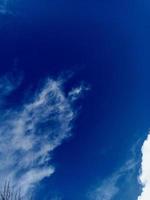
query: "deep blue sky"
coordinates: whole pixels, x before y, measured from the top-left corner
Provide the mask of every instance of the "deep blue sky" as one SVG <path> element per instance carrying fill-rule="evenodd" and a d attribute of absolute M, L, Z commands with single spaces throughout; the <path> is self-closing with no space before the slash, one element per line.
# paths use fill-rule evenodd
<path fill-rule="evenodd" d="M 81 108 L 73 128 L 73 136 L 54 151 L 53 162 L 56 167 L 56 172 L 48 179 L 44 180 L 41 185 L 37 199 L 41 199 L 41 194 L 45 192 L 49 195 L 59 194 L 65 200 L 84 200 L 90 189 L 110 175 L 120 167 L 126 160 L 130 158 L 130 150 L 139 138 L 143 140 L 150 125 L 150 80 L 149 76 L 150 72 L 150 61 L 149 57 L 150 47 L 150 33 L 149 12 L 150 6 L 148 1 L 122 1 L 114 0 L 86 1 L 82 0 L 78 1 L 48 0 L 21 0 L 16 1 L 10 0 L 9 8 L 13 14 L 0 15 L 0 75 L 13 71 L 14 69 L 23 75 L 23 81 L 20 87 L 11 98 L 10 104 L 19 102 L 24 92 L 32 86 L 36 86 L 43 79 L 48 76 L 52 77 L 56 77 L 65 72 L 74 72 L 73 76 L 67 83 L 66 90 L 77 85 L 82 81 L 90 85 L 90 89 L 82 99 L 78 103 Z M 129 196 L 127 200 L 132 200 L 136 199 L 136 193 Z M 126 197 L 119 197 L 117 198 L 122 200 Z"/>

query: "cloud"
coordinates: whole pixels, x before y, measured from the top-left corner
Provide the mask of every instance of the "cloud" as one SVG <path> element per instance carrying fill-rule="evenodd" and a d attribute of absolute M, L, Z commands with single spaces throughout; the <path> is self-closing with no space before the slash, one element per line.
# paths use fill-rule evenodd
<path fill-rule="evenodd" d="M 55 171 L 54 167 L 51 163 L 51 154 L 55 148 L 62 144 L 64 139 L 70 136 L 73 124 L 73 120 L 76 115 L 76 113 L 73 107 L 74 98 L 70 98 L 70 94 L 65 95 L 63 87 L 63 81 L 58 79 L 59 80 L 48 79 L 45 83 L 33 96 L 29 98 L 28 102 L 11 109 L 0 110 L 0 170 L 0 180 L 4 181 L 8 178 L 14 186 L 18 186 L 21 190 L 24 197 L 31 191 L 35 188 L 36 184 L 42 180 L 43 178 L 51 176 Z M 3 94 L 7 94 L 14 91 L 12 90 L 17 86 L 13 86 L 7 78 L 2 78 L 6 81 L 0 81 L 0 83 L 3 82 L 2 89 L 4 91 Z M 82 93 L 80 86 L 79 87 L 80 89 L 76 88 L 72 89 L 72 96 L 75 95 L 76 99 Z M 78 94 L 75 91 L 80 90 Z"/>
<path fill-rule="evenodd" d="M 13 91 L 16 87 L 12 82 L 7 76 L 3 76 L 5 77 L 1 77 L 0 80 L 0 95 L 2 99 L 2 96 L 6 96 Z"/>
<path fill-rule="evenodd" d="M 78 87 L 74 88 L 69 92 L 68 97 L 69 97 L 71 101 L 75 101 L 79 98 L 77 97 L 80 96 L 84 93 L 81 92 L 84 91 L 82 90 L 87 91 L 91 88 L 89 86 L 82 84 Z"/>
<path fill-rule="evenodd" d="M 0 13 L 6 15 L 4 14 L 9 14 L 12 13 L 8 10 L 8 6 L 9 0 L 0 0 Z"/>
<path fill-rule="evenodd" d="M 116 184 L 118 180 L 118 176 L 113 176 L 111 177 L 106 180 L 104 180 L 102 184 L 97 188 L 96 189 L 90 196 L 90 199 L 93 200 L 110 200 L 118 193 L 119 189 L 116 185 Z"/>
<path fill-rule="evenodd" d="M 5 100 L 5 98 L 11 94 L 21 83 L 22 79 L 22 74 L 18 75 L 20 76 L 14 76 L 16 75 L 9 73 L 11 74 L 8 74 L 0 78 L 0 104 L 2 104 Z"/>
<path fill-rule="evenodd" d="M 141 170 L 141 174 L 139 178 L 140 182 L 142 186 L 142 191 L 139 197 L 138 196 L 138 200 L 149 200 L 150 196 L 150 134 L 149 134 L 142 147 L 142 155 Z"/>
<path fill-rule="evenodd" d="M 89 196 L 89 200 L 111 200 L 119 193 L 120 189 L 118 185 L 118 183 L 121 179 L 124 176 L 130 172 L 130 173 L 135 169 L 136 163 L 133 158 L 132 160 L 127 161 L 118 171 L 114 172 L 111 176 L 107 178 L 98 186 L 87 196 Z"/>

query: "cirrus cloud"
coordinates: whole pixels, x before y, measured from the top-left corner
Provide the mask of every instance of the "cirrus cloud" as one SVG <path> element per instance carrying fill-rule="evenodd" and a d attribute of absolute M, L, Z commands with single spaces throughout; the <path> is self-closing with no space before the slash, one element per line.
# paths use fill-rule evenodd
<path fill-rule="evenodd" d="M 65 95 L 63 87 L 63 81 L 59 79 L 55 80 L 49 78 L 41 88 L 31 97 L 30 97 L 28 102 L 9 109 L 4 108 L 0 110 L 0 164 L 0 179 L 5 182 L 6 178 L 10 180 L 14 186 L 21 188 L 21 192 L 25 198 L 35 187 L 35 185 L 45 178 L 51 176 L 55 171 L 54 167 L 51 163 L 51 154 L 57 146 L 58 147 L 62 143 L 64 139 L 70 136 L 73 124 L 73 120 L 76 115 L 76 113 L 73 107 L 73 103 L 81 94 L 83 89 L 80 85 L 79 88 L 74 88 L 68 95 Z M 13 92 L 14 86 L 7 77 L 4 82 L 4 78 L 0 78 L 0 87 L 3 91 L 3 94 L 7 94 Z"/>

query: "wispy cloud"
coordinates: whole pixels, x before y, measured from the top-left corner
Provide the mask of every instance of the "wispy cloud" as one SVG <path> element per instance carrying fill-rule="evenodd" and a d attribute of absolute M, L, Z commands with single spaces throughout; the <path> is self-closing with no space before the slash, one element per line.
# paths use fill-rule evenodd
<path fill-rule="evenodd" d="M 70 91 L 68 95 L 71 101 L 76 101 L 80 95 L 81 96 L 83 93 L 82 92 L 83 90 L 86 91 L 90 89 L 90 87 L 82 83 L 79 87 L 74 88 Z"/>
<path fill-rule="evenodd" d="M 11 14 L 11 13 L 8 8 L 9 0 L 0 0 L 0 13 L 3 14 Z"/>
<path fill-rule="evenodd" d="M 95 188 L 92 192 L 90 192 L 89 196 L 89 200 L 113 200 L 114 197 L 119 193 L 120 189 L 118 185 L 118 183 L 122 177 L 131 172 L 135 169 L 136 163 L 134 159 L 130 159 L 132 160 L 127 161 L 122 167 L 115 172 L 109 177 L 102 181 L 102 183 Z"/>
<path fill-rule="evenodd" d="M 106 180 L 103 181 L 100 186 L 97 187 L 96 190 L 95 190 L 90 194 L 90 198 L 88 199 L 93 200 L 110 200 L 118 193 L 119 189 L 116 184 L 118 180 L 119 177 L 116 175 L 114 175 L 112 176 Z"/>
<path fill-rule="evenodd" d="M 26 196 L 35 186 L 39 182 L 44 178 L 49 176 L 54 173 L 55 169 L 50 163 L 51 157 L 51 153 L 55 148 L 61 144 L 64 139 L 70 136 L 72 127 L 72 121 L 75 117 L 76 114 L 73 108 L 73 101 L 79 97 L 82 92 L 82 88 L 79 85 L 79 88 L 74 88 L 68 96 L 64 94 L 63 85 L 63 81 L 58 79 L 59 80 L 48 79 L 44 85 L 44 86 L 40 88 L 36 94 L 29 98 L 30 100 L 22 105 L 18 105 L 18 107 L 7 110 L 0 111 L 0 173 L 0 180 L 4 180 L 8 179 L 15 185 L 21 188 L 23 196 Z M 13 91 L 14 86 L 10 82 L 6 77 L 0 80 L 0 84 L 3 91 L 3 95 Z"/>
<path fill-rule="evenodd" d="M 142 190 L 141 194 L 138 198 L 138 200 L 149 200 L 150 198 L 150 134 L 149 134 L 142 147 L 142 155 L 141 170 L 141 174 L 139 178 L 140 182 L 142 186 Z"/>
<path fill-rule="evenodd" d="M 10 73 L 11 74 L 8 74 L 0 78 L 0 103 L 2 103 L 4 101 L 5 97 L 6 97 L 16 89 L 20 84 L 22 80 L 22 76 L 20 73 L 19 76 L 16 77 L 16 76 Z"/>

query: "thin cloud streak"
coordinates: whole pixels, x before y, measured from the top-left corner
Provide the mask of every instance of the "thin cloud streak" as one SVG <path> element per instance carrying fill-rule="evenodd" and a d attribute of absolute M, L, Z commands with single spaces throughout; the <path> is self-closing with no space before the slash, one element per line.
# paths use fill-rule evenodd
<path fill-rule="evenodd" d="M 89 195 L 89 200 L 113 200 L 114 197 L 119 193 L 120 189 L 118 185 L 119 180 L 128 173 L 133 171 L 134 170 L 137 163 L 136 163 L 134 159 L 130 159 L 132 160 L 127 161 L 119 170 L 115 172 L 109 177 L 103 181 L 102 182 L 99 187 L 98 185 L 95 190 L 92 191 Z"/>
<path fill-rule="evenodd" d="M 4 181 L 8 179 L 12 182 L 14 186 L 18 186 L 21 190 L 23 196 L 27 196 L 31 191 L 33 191 L 37 183 L 41 181 L 43 178 L 51 176 L 55 170 L 52 164 L 50 164 L 51 154 L 55 148 L 61 145 L 64 139 L 70 136 L 73 124 L 73 120 L 76 115 L 76 113 L 73 107 L 73 103 L 76 98 L 80 96 L 82 88 L 79 86 L 80 89 L 74 88 L 71 93 L 71 99 L 69 93 L 67 97 L 64 93 L 63 86 L 63 80 L 58 80 L 48 79 L 44 85 L 32 98 L 31 96 L 29 102 L 12 109 L 0 111 L 0 159 L 1 163 L 0 168 L 0 179 Z M 13 85 L 11 86 L 9 81 L 4 81 L 3 92 L 9 93 L 13 92 Z M 75 92 L 77 90 L 81 91 L 79 93 Z"/>

